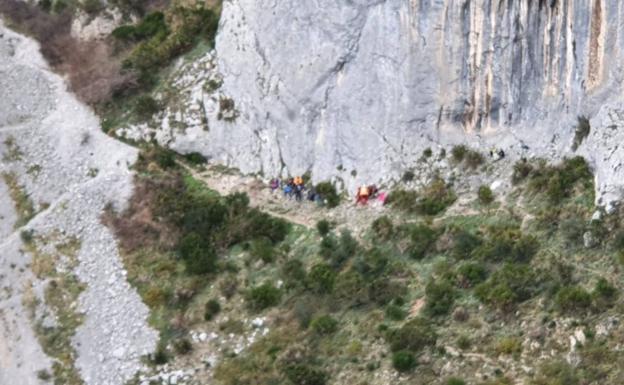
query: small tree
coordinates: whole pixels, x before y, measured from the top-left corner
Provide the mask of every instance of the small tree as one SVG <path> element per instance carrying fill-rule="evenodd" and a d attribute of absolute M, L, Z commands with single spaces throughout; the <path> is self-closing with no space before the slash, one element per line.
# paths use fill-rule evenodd
<path fill-rule="evenodd" d="M 478 198 L 479 202 L 483 205 L 487 205 L 491 204 L 494 200 L 494 195 L 492 191 L 488 186 L 483 185 L 479 187 L 478 194 Z"/>
<path fill-rule="evenodd" d="M 257 310 L 263 310 L 270 307 L 274 306 L 278 304 L 281 298 L 281 291 L 270 283 L 266 282 L 259 286 L 252 288 L 247 294 L 247 298 L 248 303 L 252 309 Z"/>
<path fill-rule="evenodd" d="M 416 359 L 413 353 L 403 350 L 393 353 L 392 358 L 392 362 L 393 366 L 397 371 L 402 372 L 408 372 L 413 370 L 416 366 Z"/>

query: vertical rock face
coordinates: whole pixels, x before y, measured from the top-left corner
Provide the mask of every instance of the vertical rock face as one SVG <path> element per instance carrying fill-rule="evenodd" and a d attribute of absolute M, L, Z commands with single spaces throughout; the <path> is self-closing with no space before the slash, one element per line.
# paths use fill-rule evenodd
<path fill-rule="evenodd" d="M 348 1 L 232 0 L 225 2 L 217 48 L 220 70 L 224 77 L 223 91 L 235 101 L 239 115 L 235 122 L 210 121 L 209 140 L 194 148 L 248 172 L 263 171 L 268 174 L 312 172 L 316 180 L 339 176 L 349 187 L 365 180 L 394 178 L 427 147 L 435 143 L 446 144 L 469 140 L 483 144 L 500 143 L 512 151 L 524 141 L 536 155 L 563 154 L 568 151 L 577 114 L 595 115 L 602 104 L 621 91 L 624 5 L 614 0 L 356 0 Z"/>

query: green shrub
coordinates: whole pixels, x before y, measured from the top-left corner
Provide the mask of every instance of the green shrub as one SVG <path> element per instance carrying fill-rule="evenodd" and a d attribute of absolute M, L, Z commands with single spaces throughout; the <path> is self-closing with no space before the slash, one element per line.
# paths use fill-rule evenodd
<path fill-rule="evenodd" d="M 389 217 L 384 215 L 378 218 L 373 221 L 371 227 L 376 237 L 382 240 L 388 240 L 392 237 L 394 229 L 393 222 Z"/>
<path fill-rule="evenodd" d="M 263 310 L 270 307 L 277 305 L 280 301 L 281 297 L 281 291 L 270 283 L 266 282 L 259 286 L 255 287 L 248 291 L 246 299 L 250 307 L 255 310 Z"/>
<path fill-rule="evenodd" d="M 577 116 L 577 125 L 575 131 L 575 135 L 572 147 L 572 150 L 575 152 L 584 140 L 590 133 L 591 128 L 589 120 L 586 116 Z"/>
<path fill-rule="evenodd" d="M 443 179 L 436 178 L 424 188 L 421 193 L 421 197 L 417 205 L 417 213 L 424 215 L 436 215 L 444 211 L 455 202 L 456 198 L 455 193 L 446 184 Z"/>
<path fill-rule="evenodd" d="M 475 249 L 481 246 L 482 242 L 481 238 L 469 232 L 461 230 L 454 235 L 452 243 L 451 254 L 456 260 L 465 259 L 469 258 Z"/>
<path fill-rule="evenodd" d="M 303 264 L 300 260 L 296 259 L 289 259 L 281 268 L 281 276 L 287 289 L 291 289 L 297 287 L 301 285 L 305 282 L 306 278 L 306 272 Z"/>
<path fill-rule="evenodd" d="M 326 220 L 321 220 L 317 222 L 316 226 L 317 230 L 321 236 L 325 236 L 330 232 L 331 228 L 331 227 L 330 223 Z"/>
<path fill-rule="evenodd" d="M 539 249 L 539 244 L 536 238 L 532 236 L 523 236 L 518 230 L 500 230 L 493 233 L 488 241 L 484 243 L 473 251 L 472 255 L 475 257 L 485 261 L 505 261 L 525 263 L 530 261 Z"/>
<path fill-rule="evenodd" d="M 529 191 L 536 193 L 545 193 L 551 203 L 559 204 L 565 198 L 569 197 L 575 187 L 579 185 L 585 189 L 593 191 L 593 179 L 591 171 L 587 163 L 584 158 L 577 156 L 577 157 L 564 159 L 559 165 L 551 166 L 547 165 L 544 161 L 539 162 L 537 166 L 530 171 L 528 187 Z"/>
<path fill-rule="evenodd" d="M 519 338 L 515 337 L 502 337 L 497 343 L 494 349 L 497 355 L 519 355 L 522 351 L 522 342 Z"/>
<path fill-rule="evenodd" d="M 318 263 L 312 267 L 308 275 L 308 279 L 307 279 L 309 287 L 315 292 L 322 294 L 327 294 L 332 292 L 334 285 L 336 277 L 336 273 L 330 266 L 325 263 Z"/>
<path fill-rule="evenodd" d="M 155 352 L 151 354 L 150 360 L 152 364 L 157 365 L 163 365 L 167 363 L 169 361 L 170 357 L 166 349 L 166 347 L 163 343 L 159 343 Z"/>
<path fill-rule="evenodd" d="M 465 158 L 468 151 L 468 148 L 464 145 L 455 145 L 451 150 L 451 156 L 453 161 L 457 163 L 461 163 Z"/>
<path fill-rule="evenodd" d="M 451 377 L 446 380 L 446 385 L 466 385 L 466 383 L 463 379 L 456 377 Z"/>
<path fill-rule="evenodd" d="M 156 36 L 165 37 L 169 32 L 168 28 L 166 24 L 164 14 L 161 12 L 156 11 L 147 15 L 136 25 L 124 25 L 117 28 L 112 32 L 112 36 L 117 39 L 127 41 L 132 40 L 137 41 L 142 40 Z"/>
<path fill-rule="evenodd" d="M 425 289 L 426 302 L 425 311 L 432 316 L 436 316 L 447 315 L 450 311 L 454 303 L 456 295 L 456 291 L 452 284 L 445 280 L 442 280 L 438 282 L 432 280 L 427 285 Z"/>
<path fill-rule="evenodd" d="M 409 170 L 405 171 L 402 177 L 402 181 L 406 183 L 408 183 L 414 180 L 415 176 L 415 174 L 413 170 Z"/>
<path fill-rule="evenodd" d="M 397 298 L 402 297 L 407 293 L 407 289 L 403 283 L 397 280 L 392 280 L 387 277 L 381 277 L 371 281 L 368 286 L 368 295 L 370 300 L 382 306 Z"/>
<path fill-rule="evenodd" d="M 172 169 L 177 166 L 175 156 L 175 152 L 169 149 L 164 148 L 159 146 L 155 146 L 147 151 L 143 152 L 139 155 L 139 163 L 145 163 L 154 162 L 161 168 L 165 170 Z"/>
<path fill-rule="evenodd" d="M 323 371 L 304 364 L 295 364 L 287 366 L 284 370 L 284 372 L 289 381 L 294 385 L 324 385 L 327 383 L 328 375 Z"/>
<path fill-rule="evenodd" d="M 372 278 L 380 276 L 385 272 L 389 262 L 389 258 L 383 251 L 378 248 L 373 247 L 356 257 L 354 263 L 354 267 L 363 277 Z"/>
<path fill-rule="evenodd" d="M 457 342 L 456 343 L 458 348 L 462 350 L 466 350 L 469 349 L 472 343 L 470 339 L 467 335 L 461 335 L 457 338 Z"/>
<path fill-rule="evenodd" d="M 410 320 L 401 327 L 396 329 L 389 330 L 386 337 L 392 351 L 395 352 L 406 350 L 416 353 L 420 351 L 426 347 L 435 345 L 437 339 L 437 335 L 430 321 L 424 318 L 418 317 Z"/>
<path fill-rule="evenodd" d="M 332 183 L 328 182 L 321 182 L 315 186 L 316 191 L 321 197 L 326 204 L 328 208 L 332 208 L 337 207 L 340 203 L 340 197 L 337 192 L 336 187 Z"/>
<path fill-rule="evenodd" d="M 205 304 L 204 319 L 207 321 L 211 321 L 216 315 L 220 313 L 221 309 L 221 307 L 217 299 L 211 299 Z"/>
<path fill-rule="evenodd" d="M 273 245 L 271 241 L 267 238 L 260 238 L 252 241 L 250 251 L 251 256 L 256 260 L 261 260 L 267 264 L 273 262 L 275 258 L 274 255 Z"/>
<path fill-rule="evenodd" d="M 461 265 L 458 269 L 458 275 L 459 281 L 461 286 L 466 287 L 471 287 L 476 285 L 486 280 L 488 273 L 486 268 L 483 264 L 476 262 L 468 262 Z"/>
<path fill-rule="evenodd" d="M 422 156 L 425 160 L 426 159 L 430 158 L 433 154 L 431 148 L 425 148 L 427 149 L 423 150 Z"/>
<path fill-rule="evenodd" d="M 416 358 L 412 352 L 404 350 L 393 352 L 392 358 L 392 362 L 393 366 L 397 371 L 402 372 L 408 372 L 413 370 L 416 366 Z"/>
<path fill-rule="evenodd" d="M 530 385 L 579 385 L 579 379 L 574 367 L 564 361 L 553 361 L 542 365 L 534 379 L 530 383 Z"/>
<path fill-rule="evenodd" d="M 555 300 L 556 305 L 561 311 L 568 312 L 575 312 L 587 309 L 591 306 L 591 295 L 584 289 L 578 286 L 565 286 L 558 291 Z"/>
<path fill-rule="evenodd" d="M 333 293 L 334 298 L 339 302 L 348 306 L 356 306 L 364 304 L 369 301 L 368 289 L 363 277 L 355 270 L 349 270 L 342 273 L 336 277 Z"/>
<path fill-rule="evenodd" d="M 492 190 L 487 186 L 483 185 L 479 187 L 478 194 L 478 198 L 479 202 L 483 205 L 487 205 L 491 204 L 494 200 L 494 196 Z"/>
<path fill-rule="evenodd" d="M 464 161 L 467 167 L 474 170 L 475 169 L 484 163 L 484 158 L 482 154 L 478 152 L 473 150 L 469 150 L 465 155 L 465 159 Z"/>
<path fill-rule="evenodd" d="M 400 306 L 393 304 L 391 304 L 386 307 L 385 313 L 386 317 L 394 321 L 400 321 L 406 318 L 407 316 L 407 311 L 406 311 Z"/>
<path fill-rule="evenodd" d="M 505 264 L 502 268 L 491 275 L 488 280 L 482 283 L 475 288 L 475 293 L 480 300 L 485 303 L 497 307 L 502 310 L 508 309 L 514 305 L 529 299 L 539 291 L 539 284 L 535 272 L 529 267 L 523 264 Z"/>
<path fill-rule="evenodd" d="M 194 165 L 203 165 L 207 163 L 207 158 L 200 153 L 196 152 L 190 152 L 192 153 L 185 154 L 184 157 L 188 162 Z"/>
<path fill-rule="evenodd" d="M 525 159 L 516 162 L 513 167 L 512 178 L 512 184 L 515 185 L 523 181 L 532 173 L 533 169 L 533 165 Z"/>
<path fill-rule="evenodd" d="M 347 229 L 341 231 L 339 240 L 337 240 L 332 236 L 324 237 L 320 245 L 320 252 L 323 257 L 330 262 L 333 268 L 339 268 L 351 258 L 355 255 L 359 247 L 358 243 Z"/>
<path fill-rule="evenodd" d="M 193 349 L 191 342 L 188 339 L 184 338 L 180 338 L 173 341 L 173 347 L 176 353 L 183 355 L 189 354 Z"/>
<path fill-rule="evenodd" d="M 407 250 L 410 256 L 415 259 L 422 259 L 433 250 L 437 239 L 437 232 L 433 229 L 423 224 L 420 224 L 409 227 L 409 236 L 410 242 Z"/>
<path fill-rule="evenodd" d="M 397 209 L 405 211 L 411 213 L 417 212 L 418 208 L 418 204 L 419 194 L 415 191 L 409 190 L 397 189 L 392 191 L 391 191 L 387 198 L 386 203 Z"/>
<path fill-rule="evenodd" d="M 20 239 L 21 239 L 23 243 L 27 245 L 32 243 L 34 238 L 34 230 L 30 229 L 28 230 L 24 230 L 20 231 Z"/>
<path fill-rule="evenodd" d="M 134 110 L 138 117 L 142 119 L 147 119 L 149 118 L 160 110 L 159 103 L 155 99 L 148 95 L 141 95 L 135 100 Z"/>
<path fill-rule="evenodd" d="M 195 274 L 199 275 L 214 272 L 216 269 L 217 256 L 213 246 L 207 238 L 199 236 L 197 233 L 191 232 L 183 237 L 180 243 L 179 248 L 180 254 L 186 266 L 186 271 L 190 274 Z"/>
<path fill-rule="evenodd" d="M 594 288 L 593 293 L 594 297 L 598 299 L 604 303 L 610 303 L 614 301 L 618 296 L 618 292 L 615 286 L 610 283 L 606 279 L 601 277 L 597 282 Z"/>
<path fill-rule="evenodd" d="M 321 315 L 313 320 L 310 325 L 315 332 L 319 334 L 326 335 L 335 333 L 338 329 L 338 321 L 332 317 L 328 315 Z"/>

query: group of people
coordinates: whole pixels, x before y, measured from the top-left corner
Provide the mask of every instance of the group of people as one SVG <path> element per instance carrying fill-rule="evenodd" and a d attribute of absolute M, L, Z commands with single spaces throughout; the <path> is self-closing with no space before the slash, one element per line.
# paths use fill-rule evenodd
<path fill-rule="evenodd" d="M 276 178 L 270 179 L 269 186 L 273 193 L 281 189 L 284 197 L 298 201 L 303 201 L 305 197 L 308 201 L 315 202 L 322 206 L 324 201 L 321 194 L 317 192 L 314 186 L 307 187 L 304 180 L 300 175 L 283 180 Z M 376 185 L 360 186 L 357 191 L 355 204 L 364 206 L 368 204 L 370 200 L 377 199 L 383 206 L 387 196 L 385 192 L 381 192 Z"/>
<path fill-rule="evenodd" d="M 306 193 L 308 201 L 315 201 L 319 202 L 322 201 L 321 197 L 315 191 L 314 187 L 307 188 L 305 182 L 301 176 L 297 176 L 283 181 L 277 178 L 271 179 L 269 185 L 273 193 L 279 189 L 281 189 L 285 198 L 293 198 L 298 201 L 302 201 Z"/>

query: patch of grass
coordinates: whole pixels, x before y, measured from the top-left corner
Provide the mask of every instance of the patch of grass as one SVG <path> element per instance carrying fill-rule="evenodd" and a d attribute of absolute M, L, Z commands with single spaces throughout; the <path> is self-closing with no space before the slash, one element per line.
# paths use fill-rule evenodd
<path fill-rule="evenodd" d="M 17 144 L 13 136 L 8 136 L 3 142 L 6 147 L 6 151 L 3 155 L 2 160 L 5 162 L 15 162 L 21 160 L 23 156 L 23 153 Z"/>
<path fill-rule="evenodd" d="M 497 341 L 496 345 L 494 349 L 497 355 L 511 355 L 518 356 L 522 351 L 522 342 L 519 338 L 515 337 L 503 337 Z"/>
<path fill-rule="evenodd" d="M 17 229 L 25 225 L 34 217 L 36 213 L 33 202 L 23 186 L 19 184 L 16 174 L 11 172 L 5 172 L 1 174 L 9 190 L 9 194 L 13 200 L 18 219 L 13 227 Z"/>

